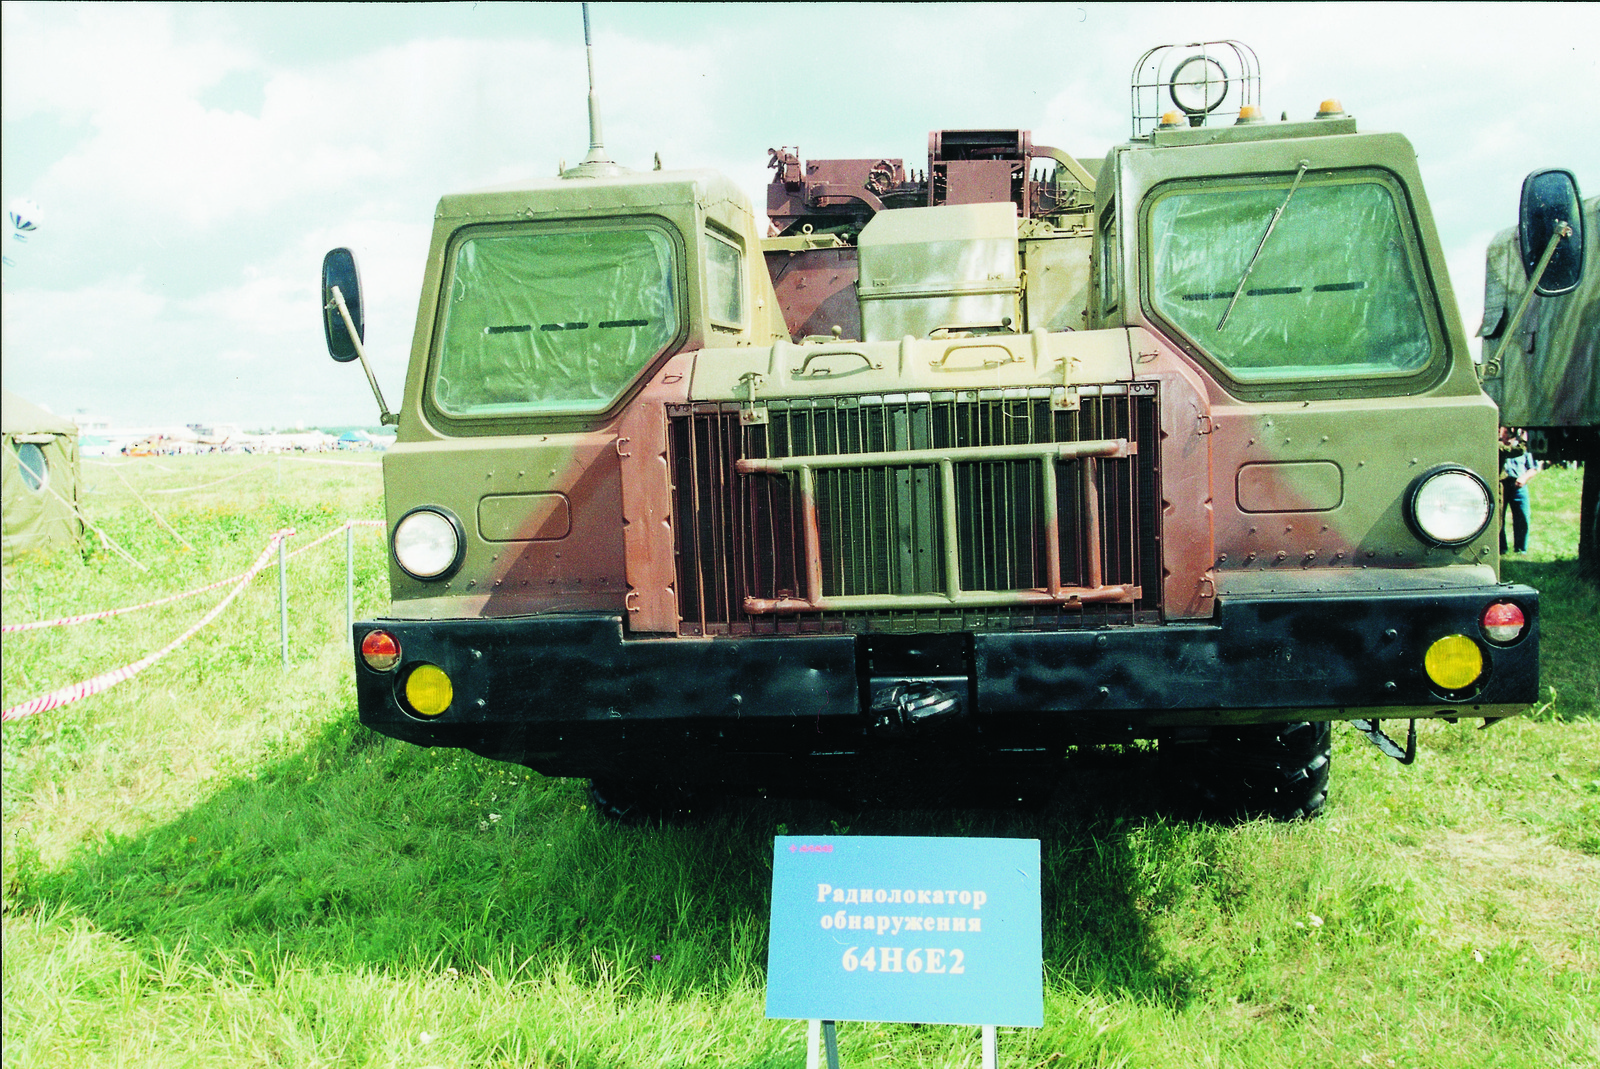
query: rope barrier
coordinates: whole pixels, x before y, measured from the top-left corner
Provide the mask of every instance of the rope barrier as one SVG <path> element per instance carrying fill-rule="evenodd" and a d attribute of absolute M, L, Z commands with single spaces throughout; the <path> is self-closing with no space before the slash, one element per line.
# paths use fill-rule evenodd
<path fill-rule="evenodd" d="M 133 677 L 160 660 L 180 646 L 224 611 L 268 562 L 280 543 L 295 534 L 294 528 L 285 528 L 274 533 L 260 555 L 223 600 L 194 625 L 166 646 L 131 664 L 52 692 L 0 711 L 0 722 L 11 722 L 92 696 Z"/>
<path fill-rule="evenodd" d="M 288 554 L 291 559 L 310 550 L 336 536 L 349 527 L 369 526 L 384 527 L 386 521 L 376 520 L 349 520 L 344 523 L 302 547 Z"/>
<path fill-rule="evenodd" d="M 157 489 L 148 491 L 153 494 L 163 494 L 182 493 L 212 487 L 261 470 L 271 466 L 271 462 L 266 462 L 211 482 L 194 486 Z"/>
<path fill-rule="evenodd" d="M 61 626 L 68 626 L 117 616 L 182 600 L 222 587 L 239 580 L 249 573 L 241 573 L 186 592 L 131 606 L 34 622 L 0 625 L 0 633 L 12 633 Z M 308 544 L 288 554 L 291 559 L 302 554 L 336 536 L 348 527 L 367 526 L 384 527 L 384 520 L 349 520 Z"/>
<path fill-rule="evenodd" d="M 381 461 L 363 461 L 341 460 L 334 459 L 284 454 L 283 459 L 291 460 L 308 463 L 350 466 L 381 467 Z"/>
<path fill-rule="evenodd" d="M 221 587 L 238 580 L 241 576 L 233 576 L 186 592 L 172 595 L 153 601 L 131 606 L 47 620 L 0 626 L 0 633 L 12 633 L 61 626 L 74 625 L 95 620 L 108 618 L 185 599 Z"/>
<path fill-rule="evenodd" d="M 194 548 L 192 544 L 174 529 L 138 492 L 119 471 L 113 471 L 117 478 L 129 491 L 139 503 L 147 510 L 160 526 L 164 529 L 186 549 L 193 552 Z"/>

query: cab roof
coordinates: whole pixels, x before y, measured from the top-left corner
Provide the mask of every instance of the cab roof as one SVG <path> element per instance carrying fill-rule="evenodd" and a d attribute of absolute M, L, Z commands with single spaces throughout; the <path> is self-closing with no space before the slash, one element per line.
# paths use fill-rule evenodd
<path fill-rule="evenodd" d="M 708 208 L 721 201 L 750 213 L 750 199 L 724 175 L 709 169 L 631 172 L 613 176 L 590 178 L 557 178 L 529 180 L 443 196 L 439 202 L 435 217 L 456 219 L 521 217 L 534 218 L 545 215 L 600 212 L 697 203 Z"/>

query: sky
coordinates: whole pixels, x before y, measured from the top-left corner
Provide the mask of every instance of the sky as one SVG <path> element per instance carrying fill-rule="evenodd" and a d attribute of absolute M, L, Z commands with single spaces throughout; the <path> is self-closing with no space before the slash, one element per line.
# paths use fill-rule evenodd
<path fill-rule="evenodd" d="M 363 274 L 368 352 L 391 407 L 399 407 L 434 207 L 442 194 L 554 174 L 587 152 L 586 74 L 579 4 L 98 4 L 4 2 L 0 12 L 0 203 L 25 198 L 40 206 L 40 224 L 23 245 L 5 233 L 0 377 L 6 387 L 62 415 L 86 414 L 124 425 L 230 422 L 253 428 L 376 423 L 376 406 L 358 367 L 330 361 L 321 335 L 320 258 L 335 245 L 355 249 Z M 1540 166 L 1570 167 L 1588 197 L 1600 193 L 1600 4 L 663 5 L 599 3 L 591 10 L 606 149 L 624 167 L 715 167 L 763 204 L 768 147 L 799 146 L 803 158 L 897 157 L 923 170 L 929 130 L 1012 126 L 1081 157 L 1098 156 L 1129 136 L 1129 75 L 1143 50 L 1158 44 L 1238 38 L 1260 56 L 1264 112 L 1309 119 L 1324 98 L 1337 97 L 1363 130 L 1402 131 L 1415 146 L 1468 334 L 1481 319 L 1484 249 L 1495 232 L 1513 224 L 1522 176 Z"/>

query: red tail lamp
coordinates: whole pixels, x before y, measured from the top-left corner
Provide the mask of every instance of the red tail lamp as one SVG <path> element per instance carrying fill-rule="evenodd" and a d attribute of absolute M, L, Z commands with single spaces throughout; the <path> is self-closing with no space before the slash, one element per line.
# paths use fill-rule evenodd
<path fill-rule="evenodd" d="M 389 632 L 382 630 L 374 630 L 367 633 L 361 642 L 360 651 L 363 659 L 367 666 L 376 671 L 391 671 L 401 660 L 401 649 L 398 640 Z"/>
<path fill-rule="evenodd" d="M 1499 643 L 1511 643 L 1521 636 L 1526 625 L 1524 613 L 1516 604 L 1509 602 L 1497 602 L 1489 605 L 1482 615 L 1481 624 L 1484 634 L 1492 641 Z"/>

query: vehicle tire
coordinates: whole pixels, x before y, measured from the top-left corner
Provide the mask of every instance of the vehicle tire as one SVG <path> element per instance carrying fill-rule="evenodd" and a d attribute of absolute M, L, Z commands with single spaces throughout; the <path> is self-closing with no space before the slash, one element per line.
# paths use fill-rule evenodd
<path fill-rule="evenodd" d="M 642 780 L 620 777 L 589 780 L 588 794 L 598 813 L 607 820 L 630 826 L 683 822 L 696 816 L 700 808 L 696 793 L 688 787 L 672 784 L 659 784 Z"/>
<path fill-rule="evenodd" d="M 1326 801 L 1331 767 L 1331 724 L 1316 722 L 1219 727 L 1195 737 L 1176 735 L 1160 739 L 1159 756 L 1164 795 L 1171 810 L 1187 819 L 1226 820 L 1264 817 L 1283 821 L 1314 817 Z"/>

